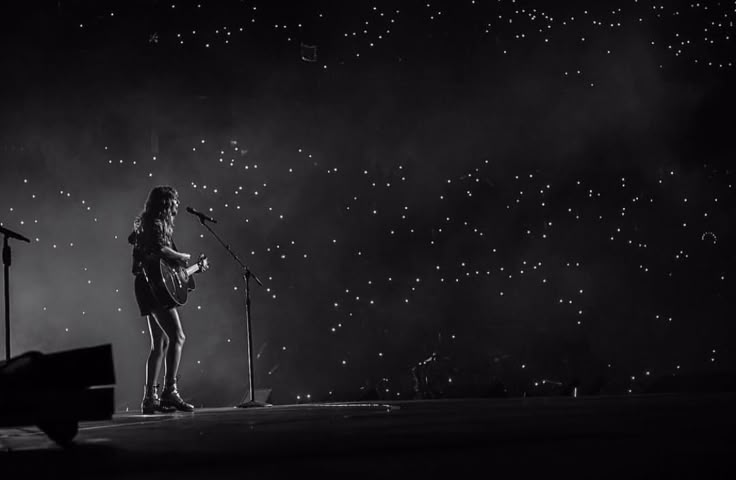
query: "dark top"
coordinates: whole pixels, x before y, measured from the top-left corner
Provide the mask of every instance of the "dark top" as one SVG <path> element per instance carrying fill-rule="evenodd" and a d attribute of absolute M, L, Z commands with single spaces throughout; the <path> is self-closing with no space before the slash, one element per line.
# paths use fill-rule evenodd
<path fill-rule="evenodd" d="M 139 228 L 131 233 L 128 238 L 128 242 L 133 246 L 133 260 L 132 271 L 133 275 L 137 275 L 143 272 L 143 265 L 144 261 L 152 256 L 160 257 L 160 249 L 166 246 L 175 248 L 173 241 L 170 237 L 166 235 L 164 225 L 161 220 L 156 220 L 152 223 L 141 224 Z"/>

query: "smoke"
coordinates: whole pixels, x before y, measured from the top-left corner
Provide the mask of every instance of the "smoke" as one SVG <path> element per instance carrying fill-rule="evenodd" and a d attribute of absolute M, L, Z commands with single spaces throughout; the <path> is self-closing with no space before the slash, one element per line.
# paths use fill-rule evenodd
<path fill-rule="evenodd" d="M 534 173 L 539 188 L 552 183 L 550 203 L 572 196 L 576 178 L 628 177 L 651 183 L 662 164 L 678 166 L 673 138 L 692 127 L 692 115 L 708 92 L 668 77 L 637 35 L 628 35 L 604 62 L 592 48 L 581 55 L 558 47 L 517 51 L 505 58 L 492 49 L 478 48 L 461 59 L 418 55 L 402 64 L 356 66 L 318 77 L 295 64 L 226 65 L 204 60 L 195 73 L 184 62 L 150 72 L 125 61 L 103 74 L 96 66 L 64 67 L 65 81 L 38 81 L 4 115 L 7 154 L 2 160 L 2 204 L 15 209 L 6 222 L 40 241 L 14 249 L 13 284 L 14 351 L 63 349 L 103 342 L 113 342 L 120 406 L 136 407 L 148 348 L 148 333 L 134 300 L 127 233 L 150 188 L 161 183 L 178 187 L 184 203 L 209 212 L 220 221 L 214 229 L 264 281 L 265 287 L 252 286 L 257 386 L 276 388 L 282 395 L 354 388 L 357 379 L 393 373 L 405 376 L 410 366 L 438 348 L 452 348 L 485 361 L 490 355 L 535 358 L 539 364 L 558 354 L 549 346 L 561 343 L 608 358 L 624 348 L 607 340 L 629 337 L 638 317 L 621 320 L 639 298 L 627 297 L 626 268 L 588 250 L 589 232 L 569 224 L 555 225 L 552 246 L 528 240 L 527 229 L 540 230 L 538 209 L 507 209 L 522 188 L 512 178 Z M 196 392 L 203 405 L 231 404 L 247 388 L 243 285 L 239 266 L 211 235 L 184 213 L 177 220 L 177 244 L 192 254 L 205 250 L 214 268 L 202 276 L 181 316 L 188 336 L 182 367 L 182 391 Z M 601 327 L 586 338 L 549 305 L 572 294 L 583 283 L 589 295 L 583 308 Z M 506 277 L 530 274 L 532 258 L 549 265 L 551 290 L 515 287 Z M 482 183 L 482 202 L 463 197 L 462 184 L 470 172 Z M 585 273 L 563 265 L 575 255 L 586 256 Z M 448 283 L 424 286 L 438 267 Z M 649 330 L 636 337 L 636 351 L 655 338 Z M 454 279 L 485 278 L 472 288 Z M 483 240 L 471 234 L 473 225 L 485 233 Z M 387 232 L 400 231 L 400 242 Z"/>

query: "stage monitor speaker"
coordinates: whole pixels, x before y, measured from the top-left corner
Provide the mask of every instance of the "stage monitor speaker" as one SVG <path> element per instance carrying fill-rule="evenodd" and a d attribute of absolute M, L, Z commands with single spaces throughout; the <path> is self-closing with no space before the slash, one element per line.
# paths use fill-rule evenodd
<path fill-rule="evenodd" d="M 36 425 L 52 439 L 62 446 L 69 446 L 77 433 L 79 421 L 98 421 L 111 419 L 114 411 L 114 389 L 115 377 L 111 344 L 46 354 L 36 351 L 27 352 L 0 364 L 0 427 L 10 427 Z"/>

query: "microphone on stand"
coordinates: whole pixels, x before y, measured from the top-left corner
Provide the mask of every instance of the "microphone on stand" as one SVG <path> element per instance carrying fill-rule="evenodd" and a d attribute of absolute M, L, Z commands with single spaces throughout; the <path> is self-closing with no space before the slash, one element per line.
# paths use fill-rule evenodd
<path fill-rule="evenodd" d="M 186 211 L 196 216 L 202 221 L 208 221 L 213 223 L 217 223 L 217 221 L 211 217 L 200 212 L 196 210 L 191 207 L 187 206 Z"/>

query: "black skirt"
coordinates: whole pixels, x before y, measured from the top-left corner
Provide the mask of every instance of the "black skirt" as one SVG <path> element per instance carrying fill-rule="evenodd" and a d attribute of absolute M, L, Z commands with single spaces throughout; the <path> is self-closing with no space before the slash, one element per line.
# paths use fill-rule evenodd
<path fill-rule="evenodd" d="M 136 275 L 134 284 L 135 294 L 141 316 L 149 316 L 153 311 L 163 309 L 168 309 L 176 306 L 176 304 L 163 304 L 157 300 L 146 280 L 146 279 L 143 273 Z"/>

